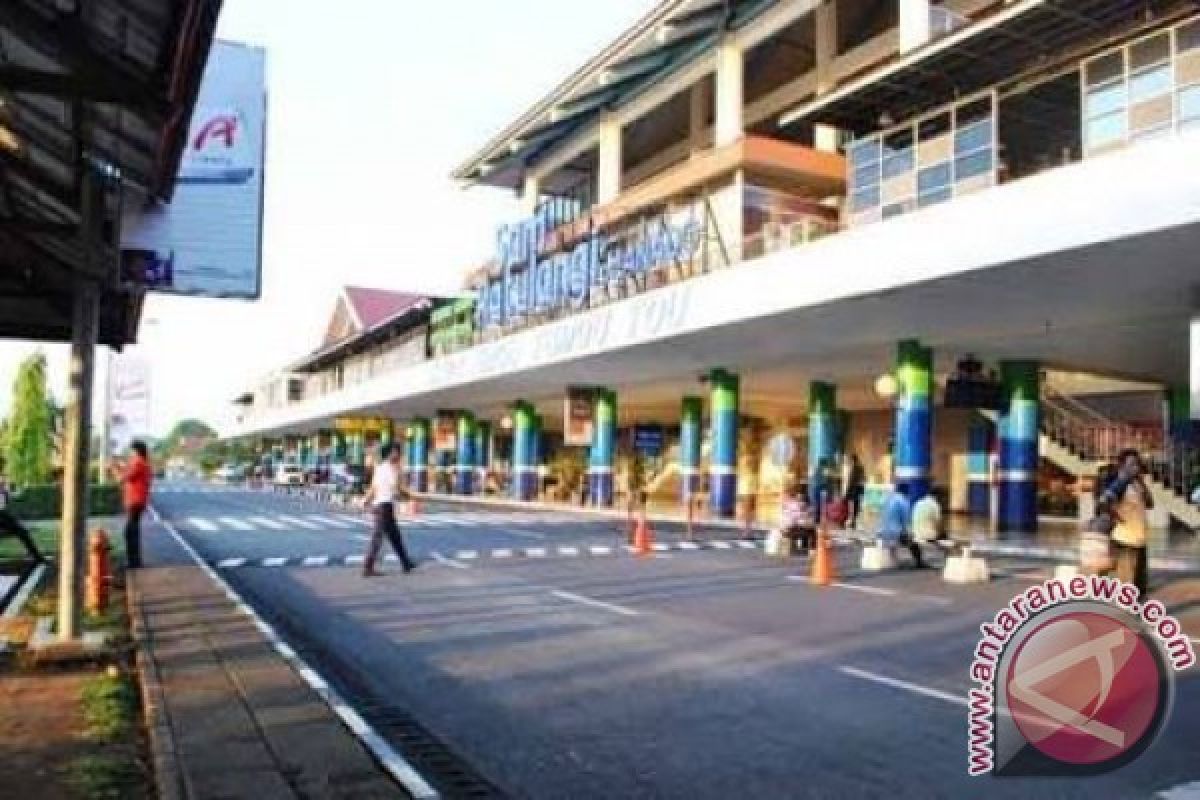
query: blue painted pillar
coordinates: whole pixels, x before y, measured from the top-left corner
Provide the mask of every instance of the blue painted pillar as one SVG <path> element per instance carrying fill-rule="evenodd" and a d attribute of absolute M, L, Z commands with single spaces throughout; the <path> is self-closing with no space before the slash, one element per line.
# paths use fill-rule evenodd
<path fill-rule="evenodd" d="M 932 418 L 933 358 L 932 351 L 913 339 L 899 342 L 897 370 L 899 393 L 897 400 L 895 471 L 895 484 L 913 503 L 929 493 L 931 484 L 932 450 Z"/>
<path fill-rule="evenodd" d="M 538 479 L 537 470 L 534 464 L 535 414 L 532 406 L 523 401 L 518 401 L 513 408 L 512 484 L 513 498 L 526 502 L 535 498 Z"/>
<path fill-rule="evenodd" d="M 1001 362 L 1001 373 L 1004 389 L 1006 407 L 1001 416 L 999 428 L 999 495 L 998 525 L 1001 532 L 1035 532 L 1038 526 L 1037 483 L 1039 464 L 1039 441 L 1040 367 L 1037 362 L 1027 361 Z"/>
<path fill-rule="evenodd" d="M 617 431 L 617 394 L 611 390 L 599 389 L 594 397 L 593 438 L 589 461 L 589 496 L 593 505 L 601 507 L 612 507 L 614 500 L 614 473 Z"/>
<path fill-rule="evenodd" d="M 737 449 L 739 425 L 740 381 L 739 376 L 717 368 L 710 374 L 711 398 L 712 452 L 710 466 L 710 508 L 715 517 L 733 518 L 736 512 L 737 480 Z"/>
<path fill-rule="evenodd" d="M 359 467 L 364 466 L 365 460 L 365 445 L 363 434 L 358 431 L 347 434 L 348 461 L 351 465 Z"/>
<path fill-rule="evenodd" d="M 410 486 L 414 491 L 425 492 L 429 491 L 429 471 L 428 466 L 430 431 L 430 423 L 428 419 L 420 418 L 415 420 L 412 425 L 412 431 L 410 473 Z"/>
<path fill-rule="evenodd" d="M 542 468 L 544 464 L 545 453 L 544 430 L 544 421 L 541 415 L 534 412 L 533 417 L 533 427 L 531 449 L 532 457 L 531 461 L 533 469 L 534 483 L 533 500 L 539 499 L 542 486 Z"/>
<path fill-rule="evenodd" d="M 702 454 L 702 437 L 703 399 L 697 396 L 683 397 L 680 430 L 680 471 L 681 501 L 686 503 L 699 491 L 701 483 L 700 471 Z"/>
<path fill-rule="evenodd" d="M 1192 419 L 1191 386 L 1170 386 L 1166 392 L 1166 408 L 1167 432 L 1172 441 L 1181 444 L 1192 444 L 1196 439 L 1196 428 Z"/>
<path fill-rule="evenodd" d="M 475 493 L 477 461 L 478 456 L 477 452 L 476 427 L 475 418 L 470 412 L 459 412 L 457 423 L 457 463 L 455 469 L 456 493 L 463 495 L 470 495 Z"/>
<path fill-rule="evenodd" d="M 335 463 L 344 463 L 346 459 L 346 439 L 345 434 L 340 431 L 335 430 L 332 432 L 331 449 L 331 461 Z"/>
<path fill-rule="evenodd" d="M 819 508 L 822 501 L 821 493 L 828 488 L 825 484 L 828 469 L 832 466 L 838 443 L 836 404 L 836 388 L 833 384 L 821 382 L 810 383 L 809 404 L 808 479 L 810 500 L 815 508 Z"/>
<path fill-rule="evenodd" d="M 475 430 L 475 444 L 477 468 L 476 491 L 481 494 L 485 491 L 487 472 L 491 465 L 492 455 L 492 435 L 491 422 L 484 420 L 477 420 Z"/>
<path fill-rule="evenodd" d="M 980 414 L 973 414 L 968 423 L 967 436 L 967 506 L 969 514 L 986 517 L 991 515 L 990 500 L 991 489 L 989 464 L 993 438 L 992 423 Z"/>

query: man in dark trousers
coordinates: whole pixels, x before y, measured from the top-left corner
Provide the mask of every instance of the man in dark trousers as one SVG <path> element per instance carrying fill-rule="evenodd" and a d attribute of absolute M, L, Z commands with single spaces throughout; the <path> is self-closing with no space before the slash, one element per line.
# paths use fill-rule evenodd
<path fill-rule="evenodd" d="M 392 545 L 401 562 L 405 573 L 412 571 L 416 566 L 407 553 L 396 519 L 396 501 L 408 499 L 408 492 L 400 486 L 400 451 L 391 443 L 381 446 L 378 461 L 373 470 L 370 485 L 365 496 L 364 504 L 373 514 L 373 530 L 364 563 L 363 577 L 374 577 L 380 574 L 375 567 L 385 536 Z"/>
<path fill-rule="evenodd" d="M 127 514 L 124 535 L 127 568 L 135 569 L 142 567 L 141 548 L 141 518 L 148 506 L 153 475 L 148 458 L 148 452 L 145 443 L 141 441 L 134 441 L 131 445 L 132 455 L 126 464 L 121 474 L 124 503 Z"/>
<path fill-rule="evenodd" d="M 10 537 L 18 539 L 26 550 L 31 560 L 38 563 L 45 562 L 45 558 L 39 551 L 28 530 L 8 509 L 9 491 L 6 483 L 0 482 L 0 537 Z"/>

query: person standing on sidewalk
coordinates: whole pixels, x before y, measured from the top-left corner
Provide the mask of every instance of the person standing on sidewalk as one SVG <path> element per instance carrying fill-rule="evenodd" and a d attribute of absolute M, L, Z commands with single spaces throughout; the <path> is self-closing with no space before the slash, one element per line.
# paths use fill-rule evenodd
<path fill-rule="evenodd" d="M 865 491 L 865 470 L 857 454 L 851 454 L 848 463 L 844 488 L 844 496 L 848 509 L 849 515 L 847 526 L 849 530 L 857 530 Z"/>
<path fill-rule="evenodd" d="M 407 500 L 409 496 L 407 491 L 400 486 L 400 452 L 392 443 L 381 446 L 378 462 L 373 467 L 371 481 L 363 502 L 372 513 L 374 524 L 364 563 L 363 577 L 371 577 L 380 575 L 375 566 L 385 537 L 388 539 L 400 560 L 405 574 L 416 568 L 408 554 L 396 520 L 395 503 L 399 500 Z"/>
<path fill-rule="evenodd" d="M 1148 596 L 1148 562 L 1147 558 L 1148 512 L 1154 505 L 1152 495 L 1144 480 L 1144 469 L 1139 453 L 1129 448 L 1118 455 L 1118 475 L 1104 492 L 1103 502 L 1112 508 L 1116 523 L 1112 533 L 1117 578 L 1123 582 L 1135 585 L 1143 597 Z"/>
<path fill-rule="evenodd" d="M 121 474 L 126 520 L 123 534 L 124 538 L 127 569 L 142 568 L 141 547 L 141 519 L 148 505 L 153 477 L 153 472 L 149 462 L 146 444 L 138 439 L 131 443 L 132 455 L 126 464 Z"/>

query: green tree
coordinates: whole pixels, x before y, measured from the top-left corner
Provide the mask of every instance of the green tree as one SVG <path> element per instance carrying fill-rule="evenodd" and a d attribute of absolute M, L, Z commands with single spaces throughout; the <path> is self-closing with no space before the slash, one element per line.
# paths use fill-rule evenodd
<path fill-rule="evenodd" d="M 48 482 L 52 476 L 52 458 L 55 430 L 54 407 L 47 388 L 45 355 L 39 352 L 23 360 L 14 382 L 11 416 L 8 421 L 4 445 L 7 476 L 11 482 L 24 485 Z"/>

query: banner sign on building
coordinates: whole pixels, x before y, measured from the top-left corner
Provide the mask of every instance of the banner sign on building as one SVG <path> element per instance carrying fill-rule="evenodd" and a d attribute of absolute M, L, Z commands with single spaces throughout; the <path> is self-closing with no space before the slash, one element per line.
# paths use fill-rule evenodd
<path fill-rule="evenodd" d="M 150 206 L 127 200 L 122 229 L 121 277 L 124 282 L 159 292 L 210 297 L 258 298 L 261 291 L 261 250 L 266 100 L 264 49 L 220 41 L 213 44 L 188 134 L 175 191 L 170 204 Z"/>
<path fill-rule="evenodd" d="M 127 451 L 134 439 L 146 436 L 150 429 L 150 365 L 145 359 L 128 354 L 113 358 L 110 363 L 108 410 L 108 427 L 109 445 L 111 452 L 120 453 Z"/>
<path fill-rule="evenodd" d="M 341 433 L 364 434 L 381 434 L 391 429 L 392 420 L 388 418 L 374 417 L 339 417 L 334 420 L 334 429 Z"/>
<path fill-rule="evenodd" d="M 568 389 L 564 404 L 564 446 L 591 446 L 593 442 L 594 422 L 594 392 L 590 389 L 573 387 Z"/>
<path fill-rule="evenodd" d="M 652 457 L 660 456 L 664 450 L 665 440 L 665 433 L 662 425 L 650 425 L 636 425 L 633 430 L 633 449 L 641 454 Z"/>
<path fill-rule="evenodd" d="M 457 447 L 457 421 L 454 415 L 447 414 L 439 414 L 434 421 L 434 451 L 454 451 Z"/>
<path fill-rule="evenodd" d="M 542 257 L 541 251 L 558 222 L 548 205 L 536 215 L 526 220 L 500 228 L 497 237 L 497 263 L 502 273 L 478 289 L 476 312 L 479 330 L 518 320 L 529 314 L 568 308 L 579 309 L 586 306 L 591 287 L 618 283 L 628 277 L 639 276 L 659 267 L 690 262 L 700 247 L 704 231 L 703 222 L 693 214 L 677 224 L 666 217 L 644 224 L 635 235 L 618 237 L 599 232 L 586 237 L 569 251 Z"/>

